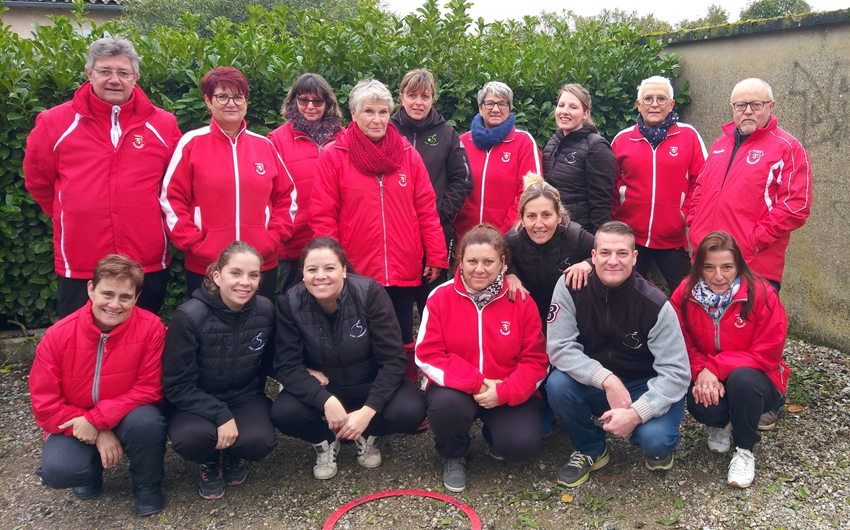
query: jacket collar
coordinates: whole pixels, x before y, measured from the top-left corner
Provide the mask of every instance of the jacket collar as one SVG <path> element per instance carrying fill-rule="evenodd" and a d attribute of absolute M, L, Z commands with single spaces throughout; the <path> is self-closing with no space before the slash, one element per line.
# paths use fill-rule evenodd
<path fill-rule="evenodd" d="M 234 143 L 232 142 L 238 141 L 242 134 L 245 133 L 247 127 L 244 118 L 242 121 L 239 133 L 237 134 L 236 138 L 231 138 L 228 134 L 224 132 L 220 125 L 217 122 L 214 117 L 210 117 L 210 129 L 213 133 L 213 136 L 229 143 Z"/>
<path fill-rule="evenodd" d="M 588 285 L 594 295 L 604 299 L 607 297 L 608 302 L 621 300 L 627 298 L 634 290 L 636 281 L 637 273 L 633 270 L 630 276 L 621 284 L 615 287 L 609 287 L 602 283 L 597 274 L 594 268 L 588 280 Z"/>
<path fill-rule="evenodd" d="M 113 105 L 102 100 L 94 94 L 91 82 L 87 80 L 75 92 L 72 104 L 74 111 L 88 118 L 97 119 L 104 119 L 109 122 Z M 131 98 L 125 105 L 120 105 L 122 125 L 125 115 L 128 120 L 128 126 L 132 126 L 146 119 L 154 112 L 155 108 L 138 85 L 134 85 Z"/>
<path fill-rule="evenodd" d="M 641 133 L 637 124 L 636 123 L 629 134 L 629 140 L 636 141 L 647 140 Z M 680 133 L 680 129 L 678 123 L 674 123 L 668 130 L 667 137 Z"/>
<path fill-rule="evenodd" d="M 756 130 L 748 136 L 744 142 L 761 139 L 763 137 L 773 132 L 778 126 L 778 122 L 775 115 L 771 114 L 768 123 L 763 127 Z M 734 120 L 722 126 L 722 129 L 725 135 L 734 140 L 736 127 Z"/>
<path fill-rule="evenodd" d="M 136 318 L 136 312 L 138 308 L 134 307 L 128 319 L 123 322 L 108 332 L 104 332 L 99 329 L 94 321 L 92 306 L 92 302 L 90 299 L 78 312 L 77 322 L 80 329 L 83 334 L 88 340 L 96 342 L 99 341 L 102 335 L 107 335 L 112 338 L 120 337 Z"/>

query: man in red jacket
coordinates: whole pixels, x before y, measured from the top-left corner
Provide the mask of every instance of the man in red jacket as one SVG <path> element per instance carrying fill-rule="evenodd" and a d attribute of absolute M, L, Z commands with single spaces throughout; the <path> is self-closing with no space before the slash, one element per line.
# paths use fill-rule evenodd
<path fill-rule="evenodd" d="M 90 301 L 83 307 L 49 328 L 38 346 L 29 381 L 32 406 L 36 422 L 45 432 L 41 466 L 36 472 L 47 485 L 56 488 L 71 488 L 78 499 L 89 499 L 101 493 L 103 469 L 117 466 L 125 453 L 129 457 L 136 513 L 142 517 L 162 511 L 164 501 L 160 485 L 164 475 L 166 422 L 158 406 L 163 401 L 162 358 L 165 329 L 158 317 L 135 306 L 144 277 L 141 265 L 125 256 L 111 254 L 98 263 L 86 288 Z"/>
<path fill-rule="evenodd" d="M 787 247 L 791 232 L 804 224 L 809 214 L 812 201 L 812 177 L 808 153 L 796 138 L 778 127 L 777 120 L 772 113 L 775 104 L 771 87 L 761 79 L 751 78 L 739 82 L 732 91 L 731 102 L 734 121 L 723 126 L 724 135 L 713 143 L 703 170 L 697 180 L 687 220 L 691 245 L 695 249 L 707 234 L 715 230 L 724 230 L 733 237 L 741 249 L 747 262 L 756 273 L 769 281 L 778 292 L 781 285 Z"/>
<path fill-rule="evenodd" d="M 706 152 L 705 145 L 695 128 L 679 121 L 678 114 L 673 110 L 675 102 L 673 89 L 669 79 L 659 76 L 651 76 L 640 83 L 636 104 L 639 112 L 636 125 L 619 132 L 611 144 L 616 157 L 615 167 L 616 183 L 612 219 L 627 223 L 635 233 L 638 254 L 635 269 L 644 277 L 652 264 L 656 263 L 670 289 L 674 290 L 690 271 L 690 258 L 685 226 L 693 186 L 705 160 Z"/>
<path fill-rule="evenodd" d="M 173 115 L 153 105 L 138 86 L 139 58 L 132 44 L 121 38 L 101 38 L 91 45 L 85 70 L 88 80 L 75 92 L 73 100 L 40 113 L 28 138 L 23 167 L 26 187 L 47 215 L 53 220 L 55 267 L 58 278 L 57 307 L 60 318 L 69 315 L 88 301 L 87 284 L 99 259 L 110 253 L 122 253 L 139 262 L 146 274 L 138 306 L 156 313 L 160 309 L 166 292 L 170 254 L 158 199 L 162 178 L 181 134 Z"/>

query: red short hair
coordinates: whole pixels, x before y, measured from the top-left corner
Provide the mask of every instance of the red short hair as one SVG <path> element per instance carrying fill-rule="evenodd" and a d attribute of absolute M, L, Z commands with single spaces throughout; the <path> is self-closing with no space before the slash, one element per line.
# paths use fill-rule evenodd
<path fill-rule="evenodd" d="M 246 78 L 239 70 L 233 67 L 219 66 L 207 72 L 202 79 L 200 85 L 201 91 L 207 98 L 212 99 L 216 88 L 229 88 L 234 94 L 240 94 L 249 98 L 249 86 Z"/>

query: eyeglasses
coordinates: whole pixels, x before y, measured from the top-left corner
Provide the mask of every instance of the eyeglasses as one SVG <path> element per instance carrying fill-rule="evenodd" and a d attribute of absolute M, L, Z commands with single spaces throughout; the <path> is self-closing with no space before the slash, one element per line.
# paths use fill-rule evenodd
<path fill-rule="evenodd" d="M 303 107 L 307 107 L 311 102 L 315 108 L 317 108 L 325 105 L 325 100 L 320 98 L 313 99 L 305 97 L 296 97 L 297 104 Z"/>
<path fill-rule="evenodd" d="M 665 105 L 669 100 L 669 98 L 665 96 L 645 96 L 640 100 L 646 105 L 651 106 L 655 102 L 660 106 Z"/>
<path fill-rule="evenodd" d="M 508 103 L 504 101 L 500 101 L 496 102 L 496 101 L 489 100 L 483 102 L 482 105 L 485 109 L 490 110 L 497 106 L 500 110 L 504 110 L 508 108 Z"/>
<path fill-rule="evenodd" d="M 134 78 L 134 72 L 123 70 L 114 70 L 106 68 L 98 68 L 93 70 L 94 74 L 98 77 L 103 78 L 111 78 L 113 74 L 117 75 L 120 79 L 125 81 Z"/>
<path fill-rule="evenodd" d="M 229 96 L 223 93 L 218 94 L 214 94 L 213 99 L 221 105 L 226 106 L 231 99 L 237 107 L 245 104 L 247 102 L 247 98 L 243 95 L 239 94 L 234 96 Z"/>
<path fill-rule="evenodd" d="M 771 101 L 752 101 L 750 102 L 734 102 L 731 104 L 734 110 L 740 112 L 745 111 L 748 106 L 755 112 L 762 110 L 766 104 Z"/>

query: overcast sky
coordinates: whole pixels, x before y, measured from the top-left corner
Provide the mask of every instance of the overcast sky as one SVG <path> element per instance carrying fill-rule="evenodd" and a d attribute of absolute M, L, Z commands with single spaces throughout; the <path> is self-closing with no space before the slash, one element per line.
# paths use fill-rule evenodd
<path fill-rule="evenodd" d="M 684 0 L 658 0 L 637 2 L 633 0 L 595 0 L 591 2 L 566 2 L 559 0 L 472 0 L 473 6 L 470 13 L 473 20 L 483 17 L 487 22 L 509 19 L 520 19 L 526 15 L 538 15 L 542 10 L 559 12 L 563 9 L 570 9 L 581 15 L 593 15 L 604 9 L 612 10 L 616 8 L 626 11 L 637 11 L 642 15 L 653 13 L 656 18 L 675 24 L 683 19 L 696 19 L 706 16 L 709 5 L 718 4 L 729 12 L 730 21 L 737 21 L 742 8 L 749 3 L 748 0 L 701 0 L 688 2 Z M 384 0 L 390 10 L 402 15 L 406 15 L 421 6 L 422 2 L 415 0 Z M 827 11 L 850 8 L 850 0 L 807 0 L 815 11 Z M 440 0 L 440 5 L 445 5 L 445 0 Z"/>

